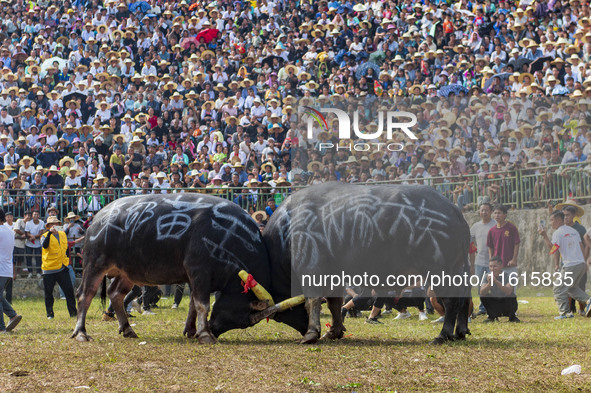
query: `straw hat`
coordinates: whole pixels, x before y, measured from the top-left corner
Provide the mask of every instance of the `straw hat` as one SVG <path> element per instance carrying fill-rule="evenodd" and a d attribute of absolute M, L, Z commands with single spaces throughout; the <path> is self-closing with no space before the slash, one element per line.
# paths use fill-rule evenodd
<path fill-rule="evenodd" d="M 74 212 L 69 212 L 65 219 L 70 220 L 72 219 L 76 221 L 80 219 L 80 216 L 75 214 Z"/>
<path fill-rule="evenodd" d="M 66 156 L 59 161 L 59 165 L 60 167 L 64 167 L 66 163 L 69 163 L 71 167 L 72 166 L 76 163 L 75 162 L 73 158 L 69 157 Z"/>
<path fill-rule="evenodd" d="M 144 141 L 143 139 L 136 135 L 135 135 L 131 141 L 131 144 L 136 143 L 140 143 Z"/>
<path fill-rule="evenodd" d="M 93 181 L 93 183 L 97 184 L 99 182 L 97 181 L 104 180 L 108 180 L 108 178 L 104 177 L 103 174 L 99 174 Z"/>
<path fill-rule="evenodd" d="M 255 212 L 250 216 L 254 219 L 253 220 L 257 221 L 256 217 L 259 215 L 261 215 L 263 216 L 262 221 L 264 221 L 268 220 L 268 216 L 266 212 L 262 210 L 260 210 Z"/>
<path fill-rule="evenodd" d="M 576 208 L 576 211 L 575 216 L 578 217 L 582 217 L 585 213 L 582 207 L 577 204 L 576 201 L 572 200 L 566 200 L 565 202 L 558 204 L 554 207 L 558 210 L 562 210 L 563 208 L 567 206 L 571 206 Z"/>
<path fill-rule="evenodd" d="M 265 171 L 266 167 L 270 166 L 272 170 L 271 172 L 273 173 L 276 172 L 276 168 L 273 164 L 269 162 L 266 162 L 261 165 L 261 170 Z"/>
<path fill-rule="evenodd" d="M 32 158 L 28 156 L 24 156 L 19 162 L 19 165 L 24 165 L 24 162 L 27 161 L 30 163 L 30 164 L 35 162 L 36 161 Z"/>
<path fill-rule="evenodd" d="M 62 224 L 60 220 L 55 216 L 50 216 L 47 218 L 47 222 L 45 226 L 45 227 L 47 230 L 50 225 L 60 225 Z"/>
<path fill-rule="evenodd" d="M 314 165 L 318 165 L 319 166 L 319 170 L 321 170 L 325 167 L 324 166 L 320 161 L 312 161 L 308 163 L 307 167 L 308 171 L 312 171 Z M 348 158 L 356 158 L 352 156 Z M 356 159 L 354 162 L 357 162 Z M 352 162 L 354 161 L 350 161 Z"/>

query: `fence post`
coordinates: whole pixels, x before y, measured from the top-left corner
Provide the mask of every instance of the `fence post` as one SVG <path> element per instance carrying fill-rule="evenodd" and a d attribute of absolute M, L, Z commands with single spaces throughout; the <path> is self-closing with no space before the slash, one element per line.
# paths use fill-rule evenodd
<path fill-rule="evenodd" d="M 474 211 L 478 211 L 478 207 L 479 189 L 479 177 L 476 173 L 473 176 L 474 181 L 473 182 L 473 209 Z"/>
<path fill-rule="evenodd" d="M 515 191 L 517 192 L 517 196 L 515 199 L 515 208 L 520 210 L 523 206 L 523 194 L 524 192 L 523 185 L 521 182 L 521 171 L 524 169 L 520 169 L 517 171 L 515 171 Z"/>

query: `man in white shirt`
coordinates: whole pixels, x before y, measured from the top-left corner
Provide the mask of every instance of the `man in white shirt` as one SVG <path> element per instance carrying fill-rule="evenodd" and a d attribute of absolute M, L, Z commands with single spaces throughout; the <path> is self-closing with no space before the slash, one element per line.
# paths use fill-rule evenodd
<path fill-rule="evenodd" d="M 484 275 L 489 273 L 489 254 L 487 246 L 487 238 L 489 230 L 496 225 L 496 221 L 491 218 L 492 210 L 492 205 L 487 202 L 480 204 L 479 213 L 481 220 L 472 225 L 470 229 L 472 240 L 470 247 L 470 262 L 473 273 L 479 278 L 479 282 L 481 282 Z M 475 313 L 475 316 L 487 314 L 484 306 L 481 302 L 478 312 Z"/>
<path fill-rule="evenodd" d="M 257 135 L 257 141 L 252 147 L 252 149 L 255 153 L 258 160 L 260 160 L 262 153 L 267 146 L 268 146 L 268 142 L 264 140 L 264 134 L 261 134 Z"/>
<path fill-rule="evenodd" d="M 4 290 L 13 276 L 13 260 L 14 234 L 12 230 L 5 224 L 6 218 L 4 210 L 0 208 L 0 334 L 3 334 L 14 329 L 23 317 L 19 315 L 16 312 L 4 297 Z M 5 325 L 4 318 L 5 313 L 10 319 L 8 325 Z"/>
<path fill-rule="evenodd" d="M 27 264 L 29 271 L 28 278 L 32 278 L 32 273 L 37 272 L 37 278 L 41 278 L 40 270 L 41 264 L 41 245 L 40 239 L 43 232 L 44 232 L 45 226 L 44 222 L 40 219 L 40 215 L 38 211 L 34 211 L 32 214 L 32 220 L 27 222 L 25 228 L 25 233 L 27 237 L 25 244 Z M 34 256 L 36 265 L 34 269 L 32 260 Z"/>
<path fill-rule="evenodd" d="M 564 224 L 564 214 L 560 209 L 551 214 L 550 220 L 553 229 L 555 229 L 551 241 L 547 234 L 546 228 L 540 227 L 538 231 L 542 236 L 546 245 L 550 250 L 550 255 L 553 255 L 555 272 L 560 272 L 560 277 L 552 276 L 555 284 L 553 289 L 555 300 L 559 307 L 560 315 L 554 318 L 558 320 L 562 319 L 573 318 L 574 316 L 570 311 L 570 304 L 569 297 L 581 302 L 586 302 L 585 313 L 587 317 L 591 316 L 591 299 L 588 294 L 579 287 L 579 282 L 587 270 L 587 266 L 584 257 L 584 247 L 579 234 L 575 229 L 569 226 Z M 562 256 L 562 268 L 560 265 L 560 259 Z"/>

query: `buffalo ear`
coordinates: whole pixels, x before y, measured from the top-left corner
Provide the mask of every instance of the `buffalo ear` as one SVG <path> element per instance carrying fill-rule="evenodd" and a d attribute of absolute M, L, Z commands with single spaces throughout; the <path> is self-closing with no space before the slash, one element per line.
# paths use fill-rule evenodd
<path fill-rule="evenodd" d="M 267 309 L 269 306 L 269 302 L 266 300 L 258 300 L 256 301 L 252 301 L 250 304 L 250 308 L 253 310 L 257 311 L 261 311 Z"/>

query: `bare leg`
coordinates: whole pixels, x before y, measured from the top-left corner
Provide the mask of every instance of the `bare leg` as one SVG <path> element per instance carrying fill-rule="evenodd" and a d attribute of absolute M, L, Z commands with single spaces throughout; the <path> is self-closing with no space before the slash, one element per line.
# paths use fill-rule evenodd
<path fill-rule="evenodd" d="M 300 342 L 302 344 L 311 344 L 316 343 L 320 336 L 320 322 L 321 298 L 306 298 L 305 305 L 309 318 L 309 323 L 307 332 L 304 337 Z"/>
<path fill-rule="evenodd" d="M 77 323 L 71 338 L 75 338 L 79 341 L 90 341 L 92 338 L 86 333 L 85 322 L 87 312 L 92 300 L 96 294 L 99 286 L 105 274 L 104 268 L 95 267 L 105 265 L 101 262 L 96 264 L 84 264 L 89 267 L 84 271 L 81 285 L 79 289 L 78 304 Z"/>
<path fill-rule="evenodd" d="M 381 310 L 382 309 L 375 306 L 372 306 L 372 309 L 368 318 L 369 319 L 375 319 L 379 314 Z"/>
<path fill-rule="evenodd" d="M 137 338 L 136 334 L 131 327 L 128 320 L 127 313 L 124 308 L 123 299 L 132 288 L 134 284 L 127 279 L 120 276 L 118 276 L 113 281 L 109 287 L 107 292 L 111 301 L 112 306 L 115 311 L 119 324 L 119 334 L 123 333 L 123 336 L 127 338 Z"/>
<path fill-rule="evenodd" d="M 432 305 L 434 309 L 440 316 L 444 316 L 445 315 L 445 311 L 443 307 L 439 302 L 436 297 L 431 297 L 430 300 Z"/>
<path fill-rule="evenodd" d="M 327 299 L 328 307 L 331 313 L 332 317 L 332 324 L 328 332 L 324 334 L 322 338 L 334 339 L 338 339 L 342 338 L 346 330 L 343 323 L 341 312 L 341 305 L 344 299 L 340 297 L 329 297 Z"/>

